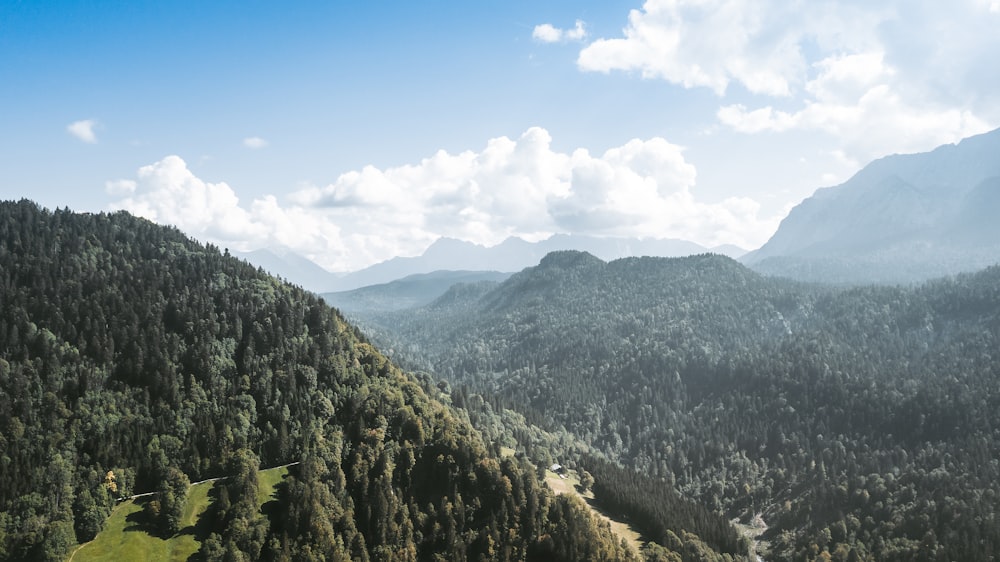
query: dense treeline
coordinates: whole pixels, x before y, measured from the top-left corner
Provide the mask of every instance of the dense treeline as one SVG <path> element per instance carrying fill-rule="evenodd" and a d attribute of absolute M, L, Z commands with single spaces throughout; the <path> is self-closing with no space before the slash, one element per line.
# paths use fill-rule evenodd
<path fill-rule="evenodd" d="M 604 263 L 585 253 L 555 253 L 492 290 L 456 292 L 420 310 L 365 318 L 376 337 L 472 394 L 492 395 L 552 432 L 562 427 L 585 445 L 644 475 L 661 480 L 717 512 L 746 519 L 761 512 L 769 525 L 770 556 L 776 559 L 987 560 L 1000 550 L 1000 354 L 1000 267 L 911 287 L 829 288 L 761 276 L 724 257 L 707 255 L 676 259 L 633 258 Z"/>
<path fill-rule="evenodd" d="M 582 507 L 541 487 L 530 465 L 493 458 L 464 418 L 438 400 L 441 392 L 426 378 L 418 380 L 401 372 L 320 299 L 273 278 L 211 246 L 201 246 L 177 232 L 122 213 L 94 215 L 42 210 L 29 201 L 0 203 L 0 560 L 61 560 L 73 544 L 93 538 L 117 499 L 138 492 L 159 491 L 146 505 L 146 520 L 164 537 L 177 532 L 187 482 L 222 475 L 209 518 L 211 533 L 202 543 L 201 557 L 206 560 L 575 559 L 581 551 L 594 560 L 627 559 L 633 555 Z M 301 460 L 282 488 L 274 514 L 266 518 L 256 507 L 256 468 Z"/>
<path fill-rule="evenodd" d="M 588 456 L 581 461 L 594 480 L 593 491 L 604 506 L 614 513 L 620 513 L 660 544 L 672 548 L 675 552 L 696 551 L 704 548 L 698 543 L 705 542 L 715 551 L 737 555 L 745 554 L 749 550 L 746 540 L 741 538 L 729 521 L 701 506 L 683 498 L 672 488 L 664 485 L 663 481 L 632 470 L 623 468 L 598 457 Z M 699 530 L 700 536 L 694 537 L 691 530 Z M 689 539 L 682 542 L 681 535 Z M 684 542 L 691 543 L 685 548 Z"/>

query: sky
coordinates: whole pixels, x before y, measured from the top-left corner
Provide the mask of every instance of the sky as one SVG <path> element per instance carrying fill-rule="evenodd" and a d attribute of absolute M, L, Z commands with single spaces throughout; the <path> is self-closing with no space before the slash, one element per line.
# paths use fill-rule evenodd
<path fill-rule="evenodd" d="M 286 247 L 333 271 L 353 271 L 395 256 L 418 255 L 440 236 L 491 246 L 512 235 L 535 241 L 555 233 L 685 239 L 710 247 L 727 243 L 754 250 L 767 240 L 790 209 L 819 188 L 843 182 L 871 160 L 891 154 L 923 151 L 1000 127 L 1000 0 L 825 1 L 765 0 L 435 1 L 197 1 L 145 2 L 0 0 L 0 199 L 30 198 L 45 207 L 92 212 L 125 210 L 234 251 Z"/>

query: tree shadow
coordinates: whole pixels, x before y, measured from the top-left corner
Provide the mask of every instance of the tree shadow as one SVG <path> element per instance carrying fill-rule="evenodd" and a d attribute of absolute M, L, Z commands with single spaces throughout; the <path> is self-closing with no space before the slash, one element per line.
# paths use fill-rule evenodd
<path fill-rule="evenodd" d="M 198 516 L 194 524 L 186 527 L 179 532 L 179 535 L 192 535 L 199 545 L 203 545 L 212 533 L 218 531 L 217 527 L 218 523 L 218 503 L 221 487 L 225 485 L 223 480 L 218 480 L 212 486 L 208 493 L 209 500 L 208 505 Z M 193 553 L 187 560 L 189 562 L 200 562 L 204 560 L 204 556 L 200 550 Z"/>
<path fill-rule="evenodd" d="M 165 540 L 171 537 L 164 534 L 159 527 L 155 518 L 149 509 L 151 502 L 155 501 L 155 497 L 147 496 L 131 500 L 142 509 L 130 514 L 125 518 L 127 525 L 123 528 L 123 532 L 142 532 L 154 537 Z"/>
<path fill-rule="evenodd" d="M 587 505 L 591 507 L 594 512 L 624 526 L 630 531 L 638 534 L 638 543 L 652 542 L 657 543 L 659 542 L 649 534 L 646 529 L 624 513 L 617 513 L 611 510 L 607 505 L 602 503 L 596 496 L 585 496 L 581 495 L 581 497 Z"/>
<path fill-rule="evenodd" d="M 216 529 L 218 510 L 218 502 L 221 487 L 225 485 L 223 480 L 218 480 L 212 486 L 208 493 L 209 502 L 207 507 L 199 514 L 194 524 L 182 529 L 181 534 L 191 534 L 200 543 L 205 541 L 212 532 L 218 530 Z"/>
<path fill-rule="evenodd" d="M 281 505 L 288 499 L 288 486 L 287 479 L 291 472 L 282 476 L 282 481 L 275 484 L 272 498 L 265 502 L 261 507 L 261 511 L 268 520 L 270 527 L 275 535 L 280 536 L 284 529 L 284 521 L 282 514 Z"/>

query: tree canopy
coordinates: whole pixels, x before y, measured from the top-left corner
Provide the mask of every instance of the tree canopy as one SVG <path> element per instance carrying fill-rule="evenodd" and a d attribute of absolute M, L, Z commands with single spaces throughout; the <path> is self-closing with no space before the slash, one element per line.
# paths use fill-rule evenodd
<path fill-rule="evenodd" d="M 471 410 L 477 403 L 492 416 L 472 415 L 486 432 L 503 411 L 513 410 L 551 433 L 568 437 L 548 440 L 568 462 L 586 466 L 596 479 L 595 490 L 646 523 L 650 535 L 676 524 L 677 518 L 656 517 L 634 490 L 663 485 L 719 514 L 748 520 L 759 512 L 767 523 L 772 557 L 781 561 L 818 558 L 896 560 L 987 560 L 1000 550 L 1000 463 L 1000 266 L 910 287 L 876 286 L 836 288 L 762 276 L 723 256 L 703 255 L 684 258 L 631 258 L 605 263 L 586 253 L 557 252 L 498 286 L 458 287 L 428 306 L 404 312 L 375 314 L 359 319 L 374 338 L 401 360 L 444 376 Z M 521 429 L 514 436 L 526 448 L 538 442 L 537 435 Z M 612 463 L 587 461 L 587 450 Z"/>
<path fill-rule="evenodd" d="M 563 559 L 582 548 L 596 559 L 629 559 L 632 555 L 582 507 L 550 493 L 527 462 L 493 457 L 463 415 L 442 401 L 441 391 L 427 378 L 418 379 L 399 370 L 318 297 L 274 278 L 212 246 L 200 245 L 178 232 L 126 214 L 86 214 L 44 210 L 27 200 L 0 204 L 0 560 L 62 559 L 74 543 L 94 537 L 117 499 L 137 492 L 158 491 L 149 508 L 159 534 L 178 533 L 178 513 L 188 482 L 222 475 L 212 511 L 212 533 L 202 542 L 202 558 L 302 560 Z M 256 507 L 256 469 L 301 460 L 280 488 L 277 508 L 265 516 Z"/>

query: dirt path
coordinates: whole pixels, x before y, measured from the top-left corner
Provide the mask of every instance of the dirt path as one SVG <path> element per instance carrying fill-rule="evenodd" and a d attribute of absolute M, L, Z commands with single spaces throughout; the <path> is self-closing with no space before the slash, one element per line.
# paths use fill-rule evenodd
<path fill-rule="evenodd" d="M 581 493 L 576 489 L 579 481 L 575 474 L 569 475 L 565 478 L 547 469 L 545 481 L 555 494 L 570 494 L 581 498 L 595 516 L 609 523 L 612 531 L 629 545 L 633 550 L 637 557 L 641 559 L 641 548 L 643 544 L 640 533 L 627 523 L 613 519 L 605 512 L 597 507 L 592 492 Z"/>
<path fill-rule="evenodd" d="M 67 562 L 72 562 L 73 558 L 74 558 L 76 553 L 82 548 L 88 544 L 93 541 L 87 541 L 89 542 L 78 545 L 76 548 L 74 548 L 70 556 L 67 560 Z"/>

